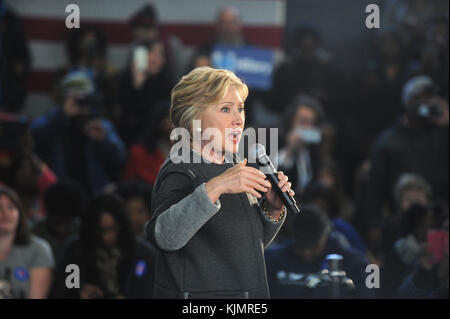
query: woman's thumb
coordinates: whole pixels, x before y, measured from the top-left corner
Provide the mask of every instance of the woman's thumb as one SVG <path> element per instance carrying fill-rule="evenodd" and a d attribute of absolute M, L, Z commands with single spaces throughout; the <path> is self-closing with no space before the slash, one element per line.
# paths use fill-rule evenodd
<path fill-rule="evenodd" d="M 247 158 L 244 158 L 245 159 L 241 162 L 237 164 L 239 165 L 244 166 L 247 164 Z"/>

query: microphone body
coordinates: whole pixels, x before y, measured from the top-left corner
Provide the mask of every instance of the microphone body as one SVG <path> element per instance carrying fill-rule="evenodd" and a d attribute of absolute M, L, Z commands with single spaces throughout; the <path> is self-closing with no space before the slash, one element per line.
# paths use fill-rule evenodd
<path fill-rule="evenodd" d="M 293 213 L 299 214 L 300 210 L 297 204 L 295 199 L 293 197 L 289 196 L 288 192 L 283 192 L 279 186 L 278 185 L 279 181 L 277 174 L 269 173 L 270 174 L 266 174 L 266 175 L 268 179 L 271 183 L 273 188 L 277 193 L 280 198 L 286 207 L 286 208 L 290 209 Z"/>
<path fill-rule="evenodd" d="M 287 209 L 296 214 L 300 214 L 300 210 L 295 199 L 290 196 L 288 192 L 283 192 L 278 185 L 280 181 L 278 177 L 278 173 L 267 155 L 263 146 L 259 144 L 255 144 L 255 150 L 248 155 L 255 159 L 258 165 L 259 164 L 262 168 L 263 173 L 267 176 L 267 178 Z"/>

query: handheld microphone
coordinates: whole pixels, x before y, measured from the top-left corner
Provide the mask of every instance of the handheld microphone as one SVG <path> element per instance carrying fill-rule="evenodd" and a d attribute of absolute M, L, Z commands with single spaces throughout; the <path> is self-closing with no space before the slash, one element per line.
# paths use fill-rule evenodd
<path fill-rule="evenodd" d="M 263 173 L 267 176 L 268 180 L 271 182 L 272 186 L 286 207 L 294 213 L 299 214 L 300 210 L 294 198 L 289 196 L 288 192 L 283 192 L 278 185 L 280 181 L 277 175 L 278 175 L 277 171 L 270 160 L 266 153 L 264 146 L 258 143 L 256 143 L 250 148 L 249 153 L 249 159 L 253 161 L 254 159 L 262 168 Z"/>

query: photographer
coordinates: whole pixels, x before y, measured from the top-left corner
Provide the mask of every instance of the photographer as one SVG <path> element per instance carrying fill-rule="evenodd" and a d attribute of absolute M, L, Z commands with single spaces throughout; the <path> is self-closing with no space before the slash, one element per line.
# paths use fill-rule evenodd
<path fill-rule="evenodd" d="M 390 210 L 394 212 L 394 186 L 399 177 L 405 173 L 414 173 L 423 177 L 430 185 L 433 190 L 435 199 L 448 201 L 449 183 L 449 147 L 448 104 L 444 99 L 435 93 L 433 81 L 428 76 L 417 76 L 409 80 L 405 85 L 403 91 L 404 115 L 398 123 L 381 134 L 374 146 L 372 157 L 366 204 L 367 223 L 369 239 L 369 245 L 380 240 L 383 221 L 381 212 L 383 207 L 388 204 Z"/>
<path fill-rule="evenodd" d="M 286 130 L 285 139 L 286 143 L 284 147 L 280 150 L 278 159 L 280 168 L 288 174 L 291 178 L 292 186 L 295 191 L 299 192 L 305 188 L 311 182 L 318 177 L 318 171 L 321 165 L 323 149 L 321 124 L 324 116 L 324 112 L 320 103 L 312 97 L 305 95 L 301 95 L 296 97 L 286 113 L 286 123 L 290 124 Z"/>
<path fill-rule="evenodd" d="M 37 152 L 49 165 L 59 177 L 67 177 L 78 181 L 90 194 L 100 191 L 104 186 L 118 177 L 125 159 L 125 148 L 123 143 L 117 135 L 113 126 L 110 122 L 98 115 L 95 98 L 94 84 L 85 72 L 70 72 L 63 80 L 61 85 L 62 105 L 53 109 L 49 113 L 38 118 L 32 123 L 32 132 L 35 140 Z"/>

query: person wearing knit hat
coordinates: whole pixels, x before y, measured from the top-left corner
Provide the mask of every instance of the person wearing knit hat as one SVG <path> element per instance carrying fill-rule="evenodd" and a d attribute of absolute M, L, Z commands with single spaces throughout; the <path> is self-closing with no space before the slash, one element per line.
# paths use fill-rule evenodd
<path fill-rule="evenodd" d="M 158 16 L 157 12 L 155 8 L 152 4 L 147 4 L 136 12 L 129 21 L 132 30 L 134 42 L 150 41 L 155 40 L 159 37 L 158 22 Z"/>

